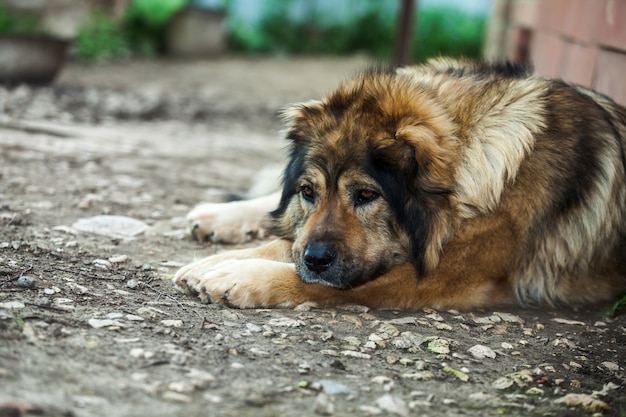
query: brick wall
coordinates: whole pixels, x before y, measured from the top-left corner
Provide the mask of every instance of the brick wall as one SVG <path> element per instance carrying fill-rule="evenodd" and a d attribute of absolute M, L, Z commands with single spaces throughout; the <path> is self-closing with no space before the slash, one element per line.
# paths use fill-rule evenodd
<path fill-rule="evenodd" d="M 492 0 L 492 8 L 485 48 L 486 58 L 492 60 L 506 59 L 520 61 L 530 60 L 538 73 L 549 77 L 560 78 L 566 81 L 591 87 L 614 98 L 614 99 L 626 106 L 626 0 Z"/>

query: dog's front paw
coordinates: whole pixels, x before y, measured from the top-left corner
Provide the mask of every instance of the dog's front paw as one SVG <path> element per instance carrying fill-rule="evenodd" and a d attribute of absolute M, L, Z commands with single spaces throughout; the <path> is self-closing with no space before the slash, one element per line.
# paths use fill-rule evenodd
<path fill-rule="evenodd" d="M 216 262 L 209 257 L 180 269 L 174 278 L 174 282 L 177 288 L 183 292 L 199 294 L 200 299 L 204 302 L 220 303 L 239 308 L 280 306 L 293 306 L 301 302 L 293 297 L 297 292 L 296 287 L 301 284 L 295 272 L 294 264 L 280 262 L 264 259 L 229 259 Z"/>

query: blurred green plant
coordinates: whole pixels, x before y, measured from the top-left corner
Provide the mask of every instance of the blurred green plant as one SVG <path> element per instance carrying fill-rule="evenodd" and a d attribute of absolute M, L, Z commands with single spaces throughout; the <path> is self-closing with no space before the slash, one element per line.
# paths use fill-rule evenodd
<path fill-rule="evenodd" d="M 131 51 L 127 34 L 125 30 L 119 22 L 106 14 L 99 12 L 94 12 L 90 17 L 86 24 L 80 27 L 74 42 L 76 55 L 80 60 L 100 62 L 123 56 L 129 56 Z"/>
<path fill-rule="evenodd" d="M 129 5 L 122 20 L 118 20 L 98 11 L 92 13 L 89 20 L 80 28 L 75 40 L 76 54 L 79 59 L 98 62 L 124 57 L 135 56 L 154 56 L 164 50 L 166 26 L 171 16 L 190 0 L 132 0 Z"/>
<path fill-rule="evenodd" d="M 624 295 L 609 308 L 605 311 L 604 315 L 607 317 L 614 317 L 617 313 L 619 311 L 624 308 L 626 308 L 626 292 Z"/>
<path fill-rule="evenodd" d="M 345 22 L 331 22 L 314 9 L 307 10 L 299 21 L 292 18 L 289 13 L 289 2 L 274 0 L 257 26 L 240 20 L 232 20 L 229 29 L 229 42 L 232 49 L 243 52 L 275 53 L 284 54 L 328 54 L 365 53 L 382 60 L 387 60 L 392 56 L 395 37 L 395 15 L 378 2 L 366 2 L 365 12 Z M 413 41 L 412 62 L 420 62 L 430 57 L 441 55 L 454 56 L 480 57 L 486 17 L 469 15 L 451 7 L 420 8 L 415 37 Z"/>
<path fill-rule="evenodd" d="M 153 56 L 164 51 L 166 28 L 169 20 L 173 14 L 190 2 L 189 0 L 133 0 L 128 7 L 124 21 L 124 25 L 127 32 L 129 42 L 135 54 L 145 56 Z"/>
<path fill-rule="evenodd" d="M 486 20 L 484 16 L 472 16 L 453 8 L 440 6 L 421 10 L 417 23 L 417 33 L 413 42 L 412 59 L 416 62 L 421 62 L 431 57 L 440 55 L 444 56 L 478 58 L 481 54 Z"/>
<path fill-rule="evenodd" d="M 0 32 L 32 33 L 38 31 L 39 27 L 37 20 L 31 17 L 14 14 L 10 12 L 4 7 L 0 6 Z"/>

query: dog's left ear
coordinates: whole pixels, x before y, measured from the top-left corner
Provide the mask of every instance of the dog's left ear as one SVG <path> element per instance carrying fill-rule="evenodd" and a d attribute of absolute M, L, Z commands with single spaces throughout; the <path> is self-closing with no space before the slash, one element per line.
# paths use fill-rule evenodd
<path fill-rule="evenodd" d="M 305 131 L 315 127 L 318 121 L 323 115 L 323 102 L 318 100 L 312 100 L 307 102 L 293 104 L 283 108 L 280 114 L 284 124 L 287 138 L 299 144 L 307 138 Z"/>
<path fill-rule="evenodd" d="M 420 184 L 424 191 L 439 193 L 449 190 L 452 184 L 458 149 L 458 139 L 452 135 L 452 130 L 444 123 L 439 124 L 443 126 L 434 126 L 430 123 L 423 123 L 419 124 L 409 124 L 399 127 L 396 131 L 394 140 L 411 149 L 411 161 L 407 161 L 404 155 L 405 163 L 416 163 Z"/>

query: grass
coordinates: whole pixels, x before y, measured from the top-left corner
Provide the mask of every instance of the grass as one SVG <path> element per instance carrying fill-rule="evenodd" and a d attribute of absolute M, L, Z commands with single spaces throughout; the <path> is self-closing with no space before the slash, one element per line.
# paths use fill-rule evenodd
<path fill-rule="evenodd" d="M 615 317 L 619 310 L 620 310 L 625 307 L 626 307 L 626 293 L 621 296 L 621 298 L 617 301 L 609 308 L 604 312 L 604 316 L 609 317 Z"/>

